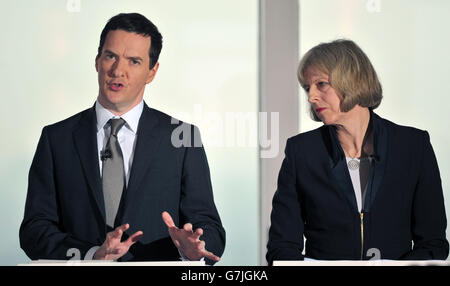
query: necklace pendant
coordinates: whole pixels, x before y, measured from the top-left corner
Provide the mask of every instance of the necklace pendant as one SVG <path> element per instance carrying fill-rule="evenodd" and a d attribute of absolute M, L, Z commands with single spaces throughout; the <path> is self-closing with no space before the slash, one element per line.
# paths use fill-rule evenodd
<path fill-rule="evenodd" d="M 358 160 L 352 159 L 347 163 L 349 169 L 351 170 L 355 170 L 358 169 L 360 164 Z"/>

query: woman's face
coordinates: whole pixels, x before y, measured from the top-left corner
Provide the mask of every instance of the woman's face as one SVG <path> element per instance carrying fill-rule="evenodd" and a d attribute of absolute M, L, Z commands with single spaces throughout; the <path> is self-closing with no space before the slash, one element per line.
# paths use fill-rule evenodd
<path fill-rule="evenodd" d="M 341 100 L 336 91 L 330 84 L 328 75 L 316 69 L 309 67 L 305 73 L 306 84 L 303 86 L 308 96 L 308 100 L 317 117 L 326 125 L 333 125 L 341 123 L 344 115 L 340 108 L 340 104 Z"/>

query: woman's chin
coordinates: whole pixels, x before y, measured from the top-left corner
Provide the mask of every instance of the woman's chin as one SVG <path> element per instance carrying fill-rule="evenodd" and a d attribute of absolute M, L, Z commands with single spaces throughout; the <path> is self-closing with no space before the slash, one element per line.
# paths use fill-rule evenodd
<path fill-rule="evenodd" d="M 332 125 L 333 123 L 333 121 L 328 118 L 323 118 L 325 117 L 321 116 L 319 118 L 322 122 L 324 125 Z"/>

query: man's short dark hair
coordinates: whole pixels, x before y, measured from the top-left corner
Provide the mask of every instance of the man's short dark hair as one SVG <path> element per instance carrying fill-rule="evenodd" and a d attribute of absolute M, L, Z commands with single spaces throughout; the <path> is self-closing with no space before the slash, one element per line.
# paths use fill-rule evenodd
<path fill-rule="evenodd" d="M 162 48 L 162 36 L 155 25 L 149 20 L 144 16 L 138 13 L 120 13 L 109 20 L 102 31 L 100 38 L 100 44 L 99 44 L 97 57 L 101 56 L 103 46 L 105 42 L 108 32 L 112 30 L 123 30 L 129 32 L 133 32 L 141 35 L 150 37 L 151 43 L 149 52 L 150 62 L 150 69 L 152 69 L 158 61 L 159 55 Z"/>

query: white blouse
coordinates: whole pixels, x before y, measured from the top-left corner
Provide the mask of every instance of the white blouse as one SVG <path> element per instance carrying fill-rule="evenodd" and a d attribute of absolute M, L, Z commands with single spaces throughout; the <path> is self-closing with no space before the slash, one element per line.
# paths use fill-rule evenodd
<path fill-rule="evenodd" d="M 361 212 L 364 206 L 364 202 L 368 179 L 370 174 L 370 169 L 372 158 L 370 157 L 364 157 L 360 159 L 355 158 L 359 163 L 359 168 L 353 170 L 349 168 L 349 171 L 354 190 L 358 208 L 359 212 Z M 353 158 L 346 157 L 347 164 Z"/>

